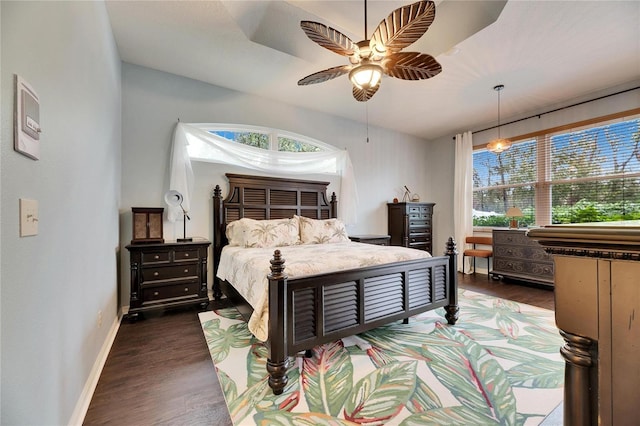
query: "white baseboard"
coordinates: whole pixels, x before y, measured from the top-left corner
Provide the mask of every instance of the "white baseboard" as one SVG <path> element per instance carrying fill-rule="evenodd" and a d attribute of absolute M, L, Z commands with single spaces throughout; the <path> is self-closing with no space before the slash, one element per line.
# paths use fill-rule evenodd
<path fill-rule="evenodd" d="M 118 331 L 122 320 L 122 315 L 115 318 L 103 345 L 93 366 L 80 397 L 77 403 L 68 425 L 73 426 L 82 426 L 93 395 L 98 383 L 102 371 L 106 362 L 109 353 Z"/>

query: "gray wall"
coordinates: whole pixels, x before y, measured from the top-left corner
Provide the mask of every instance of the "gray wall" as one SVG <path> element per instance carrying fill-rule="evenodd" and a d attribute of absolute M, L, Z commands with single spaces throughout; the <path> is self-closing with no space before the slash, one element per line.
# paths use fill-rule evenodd
<path fill-rule="evenodd" d="M 123 105 L 123 181 L 121 211 L 121 242 L 123 247 L 131 241 L 131 219 L 130 208 L 134 206 L 165 207 L 163 195 L 169 188 L 168 165 L 174 127 L 177 121 L 203 123 L 234 123 L 258 125 L 290 131 L 317 139 L 349 151 L 353 165 L 359 193 L 359 222 L 347 230 L 351 233 L 387 233 L 386 203 L 397 197 L 401 198 L 403 184 L 419 194 L 422 200 L 437 201 L 432 198 L 433 170 L 428 166 L 430 154 L 429 145 L 424 141 L 408 135 L 370 127 L 368 144 L 366 140 L 366 128 L 363 124 L 303 109 L 142 67 L 125 63 L 122 65 Z M 187 236 L 201 236 L 211 239 L 211 192 L 218 183 L 226 196 L 226 172 L 260 173 L 213 163 L 193 163 L 196 185 L 191 218 L 187 225 Z M 182 227 L 165 222 L 165 239 L 172 239 L 182 234 Z M 122 270 L 122 306 L 128 306 L 129 275 Z M 330 190 L 338 192 L 338 179 L 333 176 L 315 175 L 301 178 L 317 178 L 331 181 Z M 436 204 L 436 223 L 445 212 Z M 122 263 L 128 262 L 128 253 L 123 249 Z M 445 240 L 435 242 L 437 246 L 443 251 Z M 362 108 L 364 115 L 364 105 L 354 101 L 354 108 Z"/>
<path fill-rule="evenodd" d="M 117 319 L 118 206 L 120 195 L 121 99 L 121 67 L 104 4 L 100 2 L 21 2 L 1 1 L 1 19 L 1 162 L 1 318 L 1 424 L 55 425 L 68 424 L 110 329 Z M 35 162 L 13 150 L 13 74 L 19 74 L 33 86 L 40 98 L 41 135 L 41 159 Z M 18 198 L 31 198 L 39 201 L 39 235 L 19 238 Z M 103 315 L 101 327 L 97 320 L 99 310 Z"/>

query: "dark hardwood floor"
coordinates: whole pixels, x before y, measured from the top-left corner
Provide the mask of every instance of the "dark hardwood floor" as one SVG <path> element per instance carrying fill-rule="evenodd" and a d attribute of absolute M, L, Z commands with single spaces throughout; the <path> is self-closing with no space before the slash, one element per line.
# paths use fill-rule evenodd
<path fill-rule="evenodd" d="M 226 406 L 198 319 L 198 309 L 186 309 L 147 314 L 145 319 L 134 323 L 122 322 L 95 391 L 84 421 L 84 425 L 213 425 L 220 426 L 232 424 Z M 554 309 L 553 291 L 546 289 L 487 279 L 486 275 L 459 275 L 459 287 L 548 309 Z M 219 307 L 221 302 L 211 301 L 210 308 Z"/>

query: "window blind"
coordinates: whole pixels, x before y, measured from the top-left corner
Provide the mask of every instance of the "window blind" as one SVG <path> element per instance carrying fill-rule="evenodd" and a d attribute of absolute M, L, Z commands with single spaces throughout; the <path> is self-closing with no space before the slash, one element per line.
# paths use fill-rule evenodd
<path fill-rule="evenodd" d="M 509 207 L 518 207 L 525 215 L 518 220 L 524 225 L 544 225 L 554 223 L 580 223 L 640 219 L 640 115 L 593 123 L 586 126 L 535 136 L 514 143 L 509 150 L 497 155 L 484 149 L 474 152 L 474 226 L 507 226 L 509 218 L 505 215 Z"/>

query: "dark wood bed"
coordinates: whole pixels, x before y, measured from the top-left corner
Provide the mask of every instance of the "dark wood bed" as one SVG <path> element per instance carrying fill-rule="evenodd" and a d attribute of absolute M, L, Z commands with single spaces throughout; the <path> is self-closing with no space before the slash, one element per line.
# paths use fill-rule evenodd
<path fill-rule="evenodd" d="M 290 357 L 303 350 L 309 351 L 318 345 L 363 332 L 397 320 L 407 321 L 410 316 L 442 307 L 446 310 L 445 317 L 450 325 L 458 320 L 456 248 L 453 238 L 448 239 L 445 255 L 428 258 L 335 272 L 328 274 L 288 279 L 285 269 L 285 262 L 276 248 L 273 258 L 264 260 L 271 263 L 271 272 L 268 277 L 269 285 L 269 338 L 266 343 L 269 353 L 267 365 L 270 386 L 275 394 L 281 394 L 288 381 L 287 372 Z M 329 183 L 325 182 L 232 174 L 226 174 L 229 184 L 229 193 L 223 200 L 220 186 L 216 185 L 213 195 L 213 296 L 219 300 L 224 293 L 246 319 L 253 310 L 229 282 L 218 279 L 217 274 L 222 248 L 228 243 L 225 232 L 227 223 L 245 217 L 259 220 L 289 218 L 295 215 L 318 219 L 334 218 L 338 214 L 335 192 L 327 202 L 326 190 Z M 390 300 L 389 294 L 397 294 L 397 300 Z"/>

